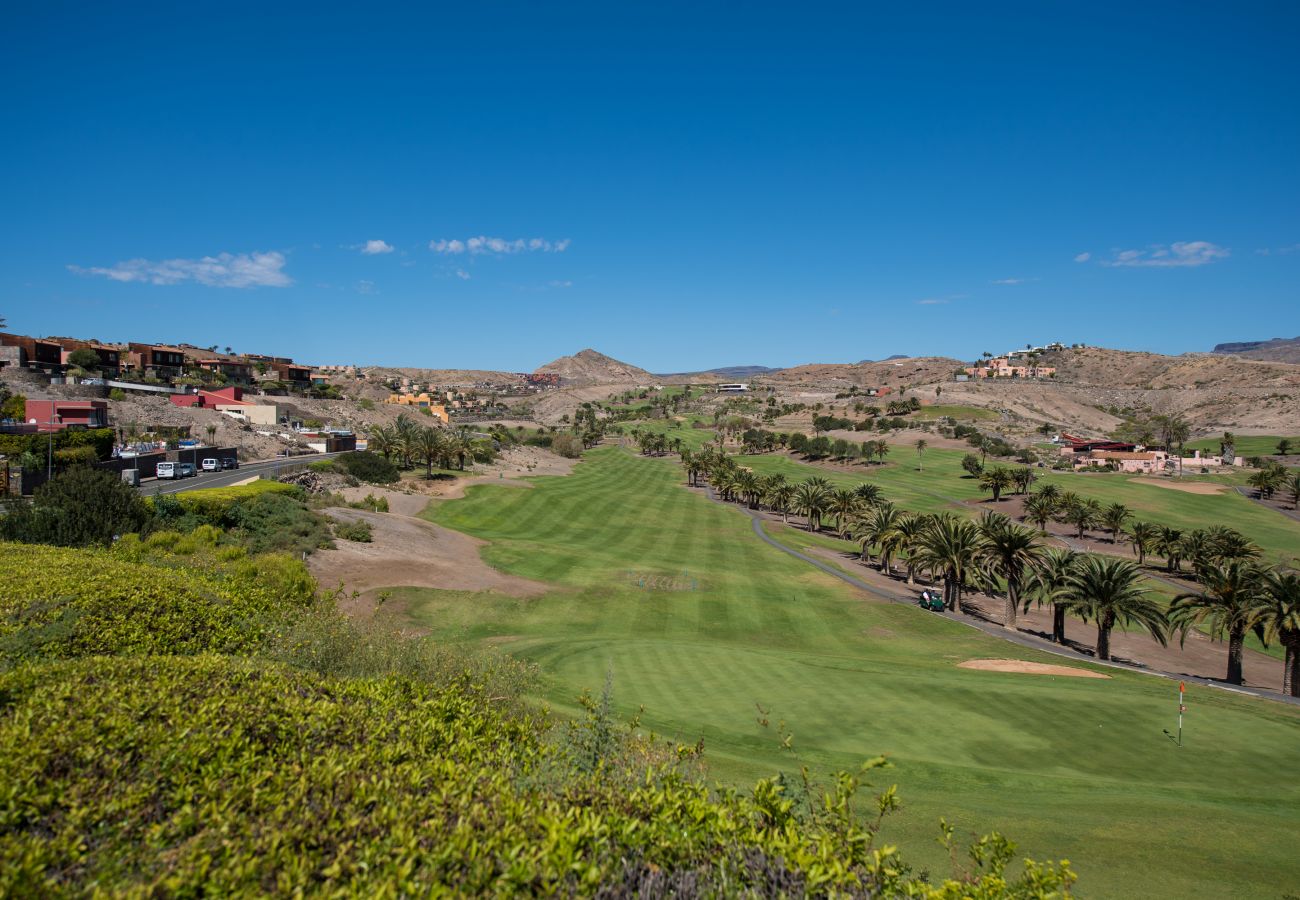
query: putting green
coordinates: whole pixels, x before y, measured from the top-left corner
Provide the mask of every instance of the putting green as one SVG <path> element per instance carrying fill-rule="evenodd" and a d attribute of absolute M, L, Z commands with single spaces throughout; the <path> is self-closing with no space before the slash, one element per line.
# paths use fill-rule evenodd
<path fill-rule="evenodd" d="M 1295 884 L 1297 869 L 1288 836 L 1300 829 L 1300 787 L 1290 775 L 1300 763 L 1300 709 L 1192 686 L 1186 745 L 1179 750 L 1162 732 L 1175 723 L 1176 689 L 1166 680 L 1111 670 L 1112 679 L 1065 678 L 961 669 L 961 661 L 995 657 L 1059 663 L 1059 658 L 1018 647 L 916 608 L 873 601 L 840 582 L 758 541 L 745 514 L 686 490 L 675 460 L 647 459 L 611 446 L 591 452 L 569 477 L 538 478 L 532 491 L 475 485 L 463 499 L 436 504 L 427 514 L 435 521 L 491 541 L 484 558 L 508 572 L 554 584 L 553 592 L 534 600 L 411 589 L 396 592 L 414 619 L 444 639 L 495 646 L 536 662 L 544 674 L 545 698 L 564 711 L 583 688 L 597 690 L 612 671 L 618 708 L 629 716 L 644 705 L 643 725 L 687 743 L 703 737 L 713 776 L 731 784 L 806 765 L 819 774 L 885 751 L 898 767 L 886 775 L 900 786 L 905 811 L 887 821 L 885 839 L 901 844 L 915 864 L 947 872 L 946 857 L 933 841 L 940 815 L 955 823 L 962 835 L 999 829 L 1017 841 L 1024 856 L 1069 858 L 1082 874 L 1078 892 L 1086 896 L 1277 896 Z"/>

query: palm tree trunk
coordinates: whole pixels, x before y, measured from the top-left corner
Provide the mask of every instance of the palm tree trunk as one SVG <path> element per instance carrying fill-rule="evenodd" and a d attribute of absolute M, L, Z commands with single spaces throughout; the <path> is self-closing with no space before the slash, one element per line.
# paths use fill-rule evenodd
<path fill-rule="evenodd" d="M 1004 627 L 1012 630 L 1016 629 L 1019 604 L 1018 591 L 1014 581 L 1008 581 L 1008 591 L 1005 606 Z"/>
<path fill-rule="evenodd" d="M 1240 685 L 1243 681 L 1243 664 L 1244 630 L 1239 628 L 1234 628 L 1229 633 L 1228 663 L 1226 677 L 1226 681 L 1231 684 Z"/>
<path fill-rule="evenodd" d="M 1296 634 L 1285 642 L 1285 656 L 1283 676 L 1283 693 L 1290 696 L 1300 696 L 1300 634 Z"/>
<path fill-rule="evenodd" d="M 1110 650 L 1109 646 L 1110 638 L 1110 625 L 1102 620 L 1099 620 L 1098 627 L 1098 631 L 1095 656 L 1099 660 L 1110 660 Z"/>
<path fill-rule="evenodd" d="M 907 566 L 907 573 L 906 584 L 912 587 L 915 583 L 915 568 L 910 558 L 909 558 Z"/>
<path fill-rule="evenodd" d="M 1065 608 L 1060 604 L 1052 604 L 1053 610 L 1052 639 L 1054 643 L 1061 644 L 1065 644 Z"/>

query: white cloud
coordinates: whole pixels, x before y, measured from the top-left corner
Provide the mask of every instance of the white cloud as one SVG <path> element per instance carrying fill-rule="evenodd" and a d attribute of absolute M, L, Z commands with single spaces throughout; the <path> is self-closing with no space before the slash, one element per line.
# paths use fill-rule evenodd
<path fill-rule="evenodd" d="M 511 240 L 479 235 L 462 240 L 456 239 L 441 239 L 430 241 L 428 249 L 439 254 L 457 255 L 468 253 L 474 255 L 488 254 L 499 255 L 507 255 L 525 252 L 564 252 L 570 245 L 571 241 L 567 238 L 555 241 L 539 238 L 524 239 L 520 238 Z"/>
<path fill-rule="evenodd" d="M 916 305 L 942 305 L 951 302 L 946 298 L 927 298 L 916 301 Z"/>
<path fill-rule="evenodd" d="M 990 283 L 994 285 L 1016 285 L 1039 280 L 1036 278 L 1006 278 L 993 280 Z"/>
<path fill-rule="evenodd" d="M 574 283 L 570 280 L 553 280 L 547 283 L 550 288 L 570 288 Z"/>
<path fill-rule="evenodd" d="M 458 278 L 462 280 L 470 280 L 472 276 L 471 277 L 470 273 L 463 269 L 458 269 L 454 272 Z"/>
<path fill-rule="evenodd" d="M 1083 263 L 1089 261 L 1091 258 L 1091 252 L 1081 252 L 1074 257 L 1074 261 L 1077 263 Z"/>
<path fill-rule="evenodd" d="M 378 239 L 372 239 L 366 241 L 363 245 L 359 245 L 358 249 L 365 255 L 379 255 L 393 252 L 395 248 L 384 240 Z"/>
<path fill-rule="evenodd" d="M 377 293 L 376 285 L 373 281 L 365 280 L 359 280 L 356 284 L 355 288 L 357 293 L 365 295 L 372 295 Z"/>
<path fill-rule="evenodd" d="M 243 254 L 224 253 L 197 259 L 175 259 L 152 261 L 140 258 L 120 262 L 111 267 L 87 267 L 69 265 L 67 269 L 78 274 L 104 277 L 117 282 L 135 282 L 159 285 L 172 285 L 190 281 L 208 286 L 240 288 L 261 287 L 286 287 L 294 282 L 283 270 L 287 258 L 281 253 L 272 251 Z"/>
<path fill-rule="evenodd" d="M 1176 242 L 1168 246 L 1160 245 L 1153 245 L 1144 250 L 1115 250 L 1111 259 L 1101 261 L 1102 265 L 1112 267 L 1195 267 L 1219 261 L 1230 256 L 1230 250 L 1207 241 L 1192 241 L 1188 242 Z"/>

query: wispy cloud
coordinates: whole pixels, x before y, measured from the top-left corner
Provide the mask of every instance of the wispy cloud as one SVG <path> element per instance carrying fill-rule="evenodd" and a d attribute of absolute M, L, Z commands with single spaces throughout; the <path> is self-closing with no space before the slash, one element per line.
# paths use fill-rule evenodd
<path fill-rule="evenodd" d="M 455 276 L 462 280 L 470 280 L 472 276 L 471 276 L 469 272 L 463 269 L 455 269 Z"/>
<path fill-rule="evenodd" d="M 1187 242 L 1176 242 L 1170 245 L 1154 245 L 1142 250 L 1114 250 L 1111 259 L 1101 261 L 1101 265 L 1111 267 L 1198 267 L 1230 257 L 1230 250 L 1207 241 L 1191 241 Z"/>
<path fill-rule="evenodd" d="M 992 280 L 990 283 L 994 285 L 1017 285 L 1040 280 L 1037 278 L 1005 278 Z"/>
<path fill-rule="evenodd" d="M 359 280 L 356 284 L 355 289 L 357 293 L 364 295 L 372 295 L 378 293 L 375 282 L 367 280 Z"/>
<path fill-rule="evenodd" d="M 434 240 L 429 243 L 429 249 L 436 253 L 451 255 L 469 254 L 474 255 L 488 254 L 504 255 L 533 252 L 557 253 L 566 251 L 571 242 L 568 238 L 556 241 L 539 238 L 525 239 L 521 238 L 510 240 L 497 237 L 478 236 L 465 239 L 442 239 Z"/>
<path fill-rule="evenodd" d="M 573 283 L 571 280 L 553 280 L 547 283 L 550 288 L 567 288 L 572 287 Z"/>
<path fill-rule="evenodd" d="M 171 285 L 190 281 L 208 286 L 238 288 L 265 287 L 286 287 L 294 282 L 283 270 L 287 259 L 281 252 L 270 251 L 241 254 L 226 253 L 194 259 L 174 259 L 155 261 L 139 258 L 120 262 L 110 267 L 83 267 L 69 264 L 68 269 L 76 274 L 104 277 L 113 281 Z"/>
<path fill-rule="evenodd" d="M 1300 243 L 1276 248 L 1260 248 L 1255 251 L 1256 254 L 1264 256 L 1276 255 L 1288 255 L 1300 253 Z"/>
<path fill-rule="evenodd" d="M 354 245 L 354 249 L 359 249 L 362 254 L 369 255 L 379 255 L 392 253 L 395 248 L 382 239 L 371 239 L 359 245 Z"/>
<path fill-rule="evenodd" d="M 1075 263 L 1084 263 L 1090 260 L 1092 256 L 1090 252 L 1081 252 L 1073 258 Z"/>
<path fill-rule="evenodd" d="M 926 298 L 915 301 L 917 305 L 943 305 L 951 302 L 946 298 Z"/>

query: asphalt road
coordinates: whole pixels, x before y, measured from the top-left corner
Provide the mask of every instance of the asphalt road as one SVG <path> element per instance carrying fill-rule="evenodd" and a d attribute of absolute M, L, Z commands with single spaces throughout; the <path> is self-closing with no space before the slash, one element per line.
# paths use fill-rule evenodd
<path fill-rule="evenodd" d="M 239 469 L 208 473 L 201 472 L 195 477 L 176 480 L 166 479 L 149 479 L 142 482 L 138 489 L 141 494 L 147 496 L 176 493 L 199 489 L 231 486 L 255 477 L 288 467 L 298 467 L 314 461 L 334 457 L 338 453 L 327 453 L 296 456 L 241 464 Z"/>

